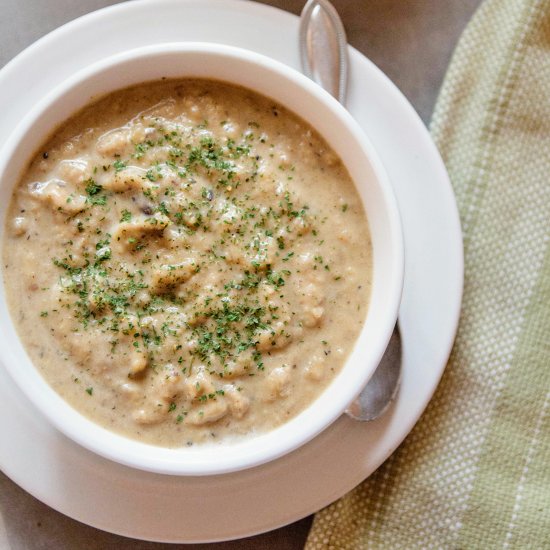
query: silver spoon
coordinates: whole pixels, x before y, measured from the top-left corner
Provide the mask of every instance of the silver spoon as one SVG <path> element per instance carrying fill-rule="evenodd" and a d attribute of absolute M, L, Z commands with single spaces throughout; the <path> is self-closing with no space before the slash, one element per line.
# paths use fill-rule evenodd
<path fill-rule="evenodd" d="M 340 103 L 345 104 L 348 73 L 348 52 L 346 35 L 341 19 L 332 4 L 327 0 L 308 0 L 301 13 L 300 28 L 300 50 L 303 73 L 316 82 L 334 96 Z M 401 377 L 402 349 L 400 333 L 396 324 L 384 355 L 370 380 L 356 399 L 345 412 L 352 418 L 362 421 L 374 420 L 385 412 L 397 394 Z"/>

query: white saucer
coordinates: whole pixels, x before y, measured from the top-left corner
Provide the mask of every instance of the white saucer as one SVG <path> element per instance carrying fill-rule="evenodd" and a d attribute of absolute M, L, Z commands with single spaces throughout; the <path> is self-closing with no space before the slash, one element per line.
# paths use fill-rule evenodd
<path fill-rule="evenodd" d="M 357 51 L 351 50 L 351 76 L 348 107 L 375 145 L 394 185 L 404 224 L 406 256 L 405 284 L 400 319 L 404 353 L 402 386 L 394 407 L 375 423 L 362 424 L 343 417 L 306 446 L 272 463 L 246 471 L 214 477 L 182 478 L 150 474 L 126 468 L 91 454 L 64 437 L 41 418 L 0 367 L 0 468 L 21 487 L 58 511 L 100 529 L 142 539 L 171 542 L 207 542 L 243 537 L 272 529 L 305 517 L 343 495 L 372 473 L 406 437 L 430 400 L 444 369 L 455 335 L 461 300 L 463 265 L 461 232 L 454 198 L 445 169 L 424 125 L 404 97 L 380 71 Z M 9 105 L 0 128 L 0 147 L 25 111 L 50 88 L 86 64 L 119 51 L 146 44 L 182 40 L 220 42 L 252 49 L 299 68 L 298 18 L 272 7 L 236 0 L 144 0 L 120 4 L 80 18 L 39 40 L 0 71 L 0 105 Z"/>

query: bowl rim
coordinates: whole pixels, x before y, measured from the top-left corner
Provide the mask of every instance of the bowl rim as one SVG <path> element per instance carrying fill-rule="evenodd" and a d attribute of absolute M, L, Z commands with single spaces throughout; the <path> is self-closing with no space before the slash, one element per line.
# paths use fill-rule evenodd
<path fill-rule="evenodd" d="M 163 474 L 196 476 L 222 474 L 256 466 L 275 459 L 294 450 L 313 438 L 337 419 L 363 386 L 357 386 L 354 391 L 338 396 L 323 419 L 316 419 L 308 430 L 302 430 L 299 436 L 290 437 L 288 426 L 293 423 L 333 385 L 334 379 L 306 409 L 284 424 L 263 434 L 253 436 L 230 445 L 244 449 L 244 456 L 201 463 L 200 458 L 219 448 L 218 444 L 201 444 L 199 449 L 185 449 L 186 455 L 196 455 L 192 465 L 181 461 L 181 449 L 172 449 L 145 444 L 104 428 L 75 409 L 56 393 L 33 365 L 37 385 L 28 387 L 25 373 L 15 367 L 18 358 L 7 355 L 0 345 L 0 360 L 14 381 L 53 426 L 80 445 L 103 457 L 134 468 Z M 404 259 L 403 239 L 397 203 L 384 168 L 368 138 L 347 110 L 324 90 L 295 69 L 264 55 L 237 47 L 204 42 L 171 42 L 130 49 L 95 62 L 75 73 L 44 96 L 19 123 L 0 152 L 0 186 L 3 181 L 8 163 L 35 124 L 57 100 L 70 92 L 73 88 L 113 67 L 160 55 L 179 55 L 190 54 L 223 56 L 233 60 L 261 66 L 276 74 L 278 78 L 293 82 L 308 94 L 322 103 L 325 108 L 336 113 L 346 130 L 360 145 L 376 177 L 376 182 L 382 193 L 391 231 L 392 253 L 395 269 L 389 284 L 392 290 L 387 305 L 387 314 L 381 321 L 387 340 L 375 343 L 373 354 L 378 359 L 361 379 L 365 384 L 374 371 L 385 349 L 397 317 L 403 283 Z M 144 460 L 140 455 L 122 450 L 124 446 L 134 448 L 153 447 L 158 458 Z M 279 434 L 287 439 L 273 450 L 268 443 L 262 450 L 262 443 L 276 439 Z M 88 104 L 101 96 L 126 87 L 113 85 L 107 92 L 83 103 Z M 0 302 L 5 302 L 3 283 L 0 290 Z M 32 362 L 21 342 L 27 361 Z M 73 109 L 67 118 L 80 109 Z M 1 227 L 0 232 L 1 237 L 6 227 Z M 10 325 L 15 326 L 8 313 Z M 140 82 L 156 80 L 145 78 Z M 70 415 L 58 414 L 62 410 Z M 191 74 L 181 78 L 192 78 Z"/>

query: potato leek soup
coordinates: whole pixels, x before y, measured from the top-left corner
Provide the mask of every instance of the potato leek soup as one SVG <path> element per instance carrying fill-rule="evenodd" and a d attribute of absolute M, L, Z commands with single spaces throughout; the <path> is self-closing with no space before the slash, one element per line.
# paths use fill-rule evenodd
<path fill-rule="evenodd" d="M 369 299 L 372 271 L 372 251 L 364 208 L 345 167 L 323 139 L 299 117 L 269 99 L 243 88 L 211 80 L 187 79 L 147 83 L 110 94 L 71 117 L 35 155 L 12 195 L 3 245 L 4 285 L 14 323 L 31 359 L 49 384 L 78 411 L 112 431 L 155 445 L 176 447 L 265 432 L 291 419 L 318 397 L 345 362 L 363 325 Z"/>

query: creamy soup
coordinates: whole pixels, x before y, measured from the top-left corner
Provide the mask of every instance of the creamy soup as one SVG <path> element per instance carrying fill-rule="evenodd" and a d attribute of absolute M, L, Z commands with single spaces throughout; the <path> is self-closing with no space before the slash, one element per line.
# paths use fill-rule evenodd
<path fill-rule="evenodd" d="M 214 81 L 190 79 L 149 83 L 116 92 L 85 108 L 62 125 L 31 160 L 12 196 L 3 245 L 4 282 L 14 323 L 31 359 L 49 384 L 77 410 L 112 431 L 156 445 L 174 447 L 265 432 L 291 419 L 321 394 L 345 362 L 363 325 L 370 293 L 372 262 L 368 225 L 362 204 L 345 167 L 323 139 L 299 117 L 269 99 L 245 89 Z"/>

